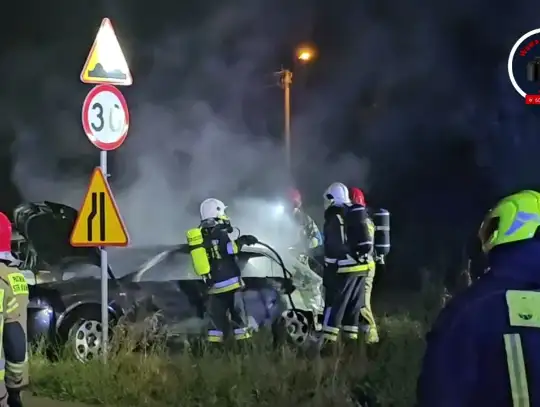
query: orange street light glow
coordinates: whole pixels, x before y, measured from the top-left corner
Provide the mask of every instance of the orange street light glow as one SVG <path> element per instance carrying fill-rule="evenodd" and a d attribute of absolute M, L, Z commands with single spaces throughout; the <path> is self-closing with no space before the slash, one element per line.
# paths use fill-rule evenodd
<path fill-rule="evenodd" d="M 308 62 L 314 59 L 316 53 L 314 48 L 306 46 L 302 46 L 298 48 L 297 47 L 296 54 L 297 59 L 303 62 Z"/>
<path fill-rule="evenodd" d="M 298 55 L 298 59 L 305 61 L 307 61 L 311 59 L 312 55 L 311 53 L 307 51 L 303 51 Z"/>

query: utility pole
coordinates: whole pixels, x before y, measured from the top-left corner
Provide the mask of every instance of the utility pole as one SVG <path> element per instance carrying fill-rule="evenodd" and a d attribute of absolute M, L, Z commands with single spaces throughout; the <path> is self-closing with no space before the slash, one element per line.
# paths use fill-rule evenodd
<path fill-rule="evenodd" d="M 275 74 L 280 78 L 279 84 L 284 92 L 284 140 L 287 168 L 291 171 L 292 170 L 291 123 L 291 89 L 293 73 L 290 69 L 285 69 L 282 67 L 280 71 Z M 315 47 L 305 44 L 296 48 L 296 60 L 302 64 L 306 64 L 312 61 L 316 55 Z"/>
<path fill-rule="evenodd" d="M 282 69 L 278 73 L 280 80 L 280 85 L 284 92 L 284 137 L 286 160 L 287 166 L 290 171 L 291 168 L 291 101 L 290 90 L 292 83 L 292 79 L 293 75 L 292 71 L 286 69 Z"/>

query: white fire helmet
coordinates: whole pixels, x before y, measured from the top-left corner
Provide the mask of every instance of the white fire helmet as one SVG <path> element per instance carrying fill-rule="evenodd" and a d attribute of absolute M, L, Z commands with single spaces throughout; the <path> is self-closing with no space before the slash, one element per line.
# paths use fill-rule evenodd
<path fill-rule="evenodd" d="M 349 205 L 351 204 L 348 188 L 345 184 L 339 182 L 335 182 L 330 185 L 326 190 L 324 194 L 325 206 L 324 204 L 325 209 L 332 205 L 340 206 Z"/>
<path fill-rule="evenodd" d="M 200 213 L 201 221 L 214 218 L 223 219 L 227 219 L 227 216 L 225 214 L 225 210 L 227 207 L 222 201 L 214 198 L 208 198 L 201 203 L 200 208 Z"/>

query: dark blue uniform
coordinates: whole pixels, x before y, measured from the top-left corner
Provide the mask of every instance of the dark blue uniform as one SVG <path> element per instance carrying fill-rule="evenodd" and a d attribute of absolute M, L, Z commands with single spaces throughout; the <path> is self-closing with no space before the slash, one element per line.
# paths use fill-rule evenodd
<path fill-rule="evenodd" d="M 464 292 L 453 299 L 441 313 L 427 337 L 427 347 L 417 389 L 418 407 L 477 407 L 481 406 L 504 407 L 540 407 L 540 242 L 530 240 L 494 248 L 489 255 L 490 270 Z"/>
<path fill-rule="evenodd" d="M 359 321 L 363 302 L 362 295 L 364 278 L 368 275 L 369 271 L 374 269 L 374 262 L 371 254 L 373 245 L 369 232 L 365 208 L 358 205 L 339 206 L 331 206 L 325 210 L 324 237 L 324 243 L 325 265 L 323 279 L 325 290 L 325 306 L 323 326 L 323 338 L 328 342 L 337 342 L 341 329 L 347 339 L 358 339 Z"/>
<path fill-rule="evenodd" d="M 244 285 L 241 276 L 241 272 L 235 257 L 245 242 L 245 236 L 240 238 L 236 241 L 231 240 L 228 234 L 231 230 L 230 225 L 215 222 L 215 220 L 209 220 L 202 223 L 202 233 L 206 243 L 211 271 L 207 282 L 209 289 L 208 313 L 211 321 L 211 326 L 208 332 L 208 342 L 221 343 L 228 334 L 233 331 L 235 340 L 250 339 L 247 317 L 244 305 L 242 289 Z"/>

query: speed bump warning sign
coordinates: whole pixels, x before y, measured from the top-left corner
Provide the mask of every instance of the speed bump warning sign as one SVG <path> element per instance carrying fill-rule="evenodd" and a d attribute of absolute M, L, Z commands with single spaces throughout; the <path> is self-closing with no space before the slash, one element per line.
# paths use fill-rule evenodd
<path fill-rule="evenodd" d="M 108 18 L 104 18 L 81 73 L 80 78 L 83 83 L 90 84 L 108 84 L 120 86 L 131 86 L 133 81 L 131 73 L 126 60 L 111 23 Z"/>

